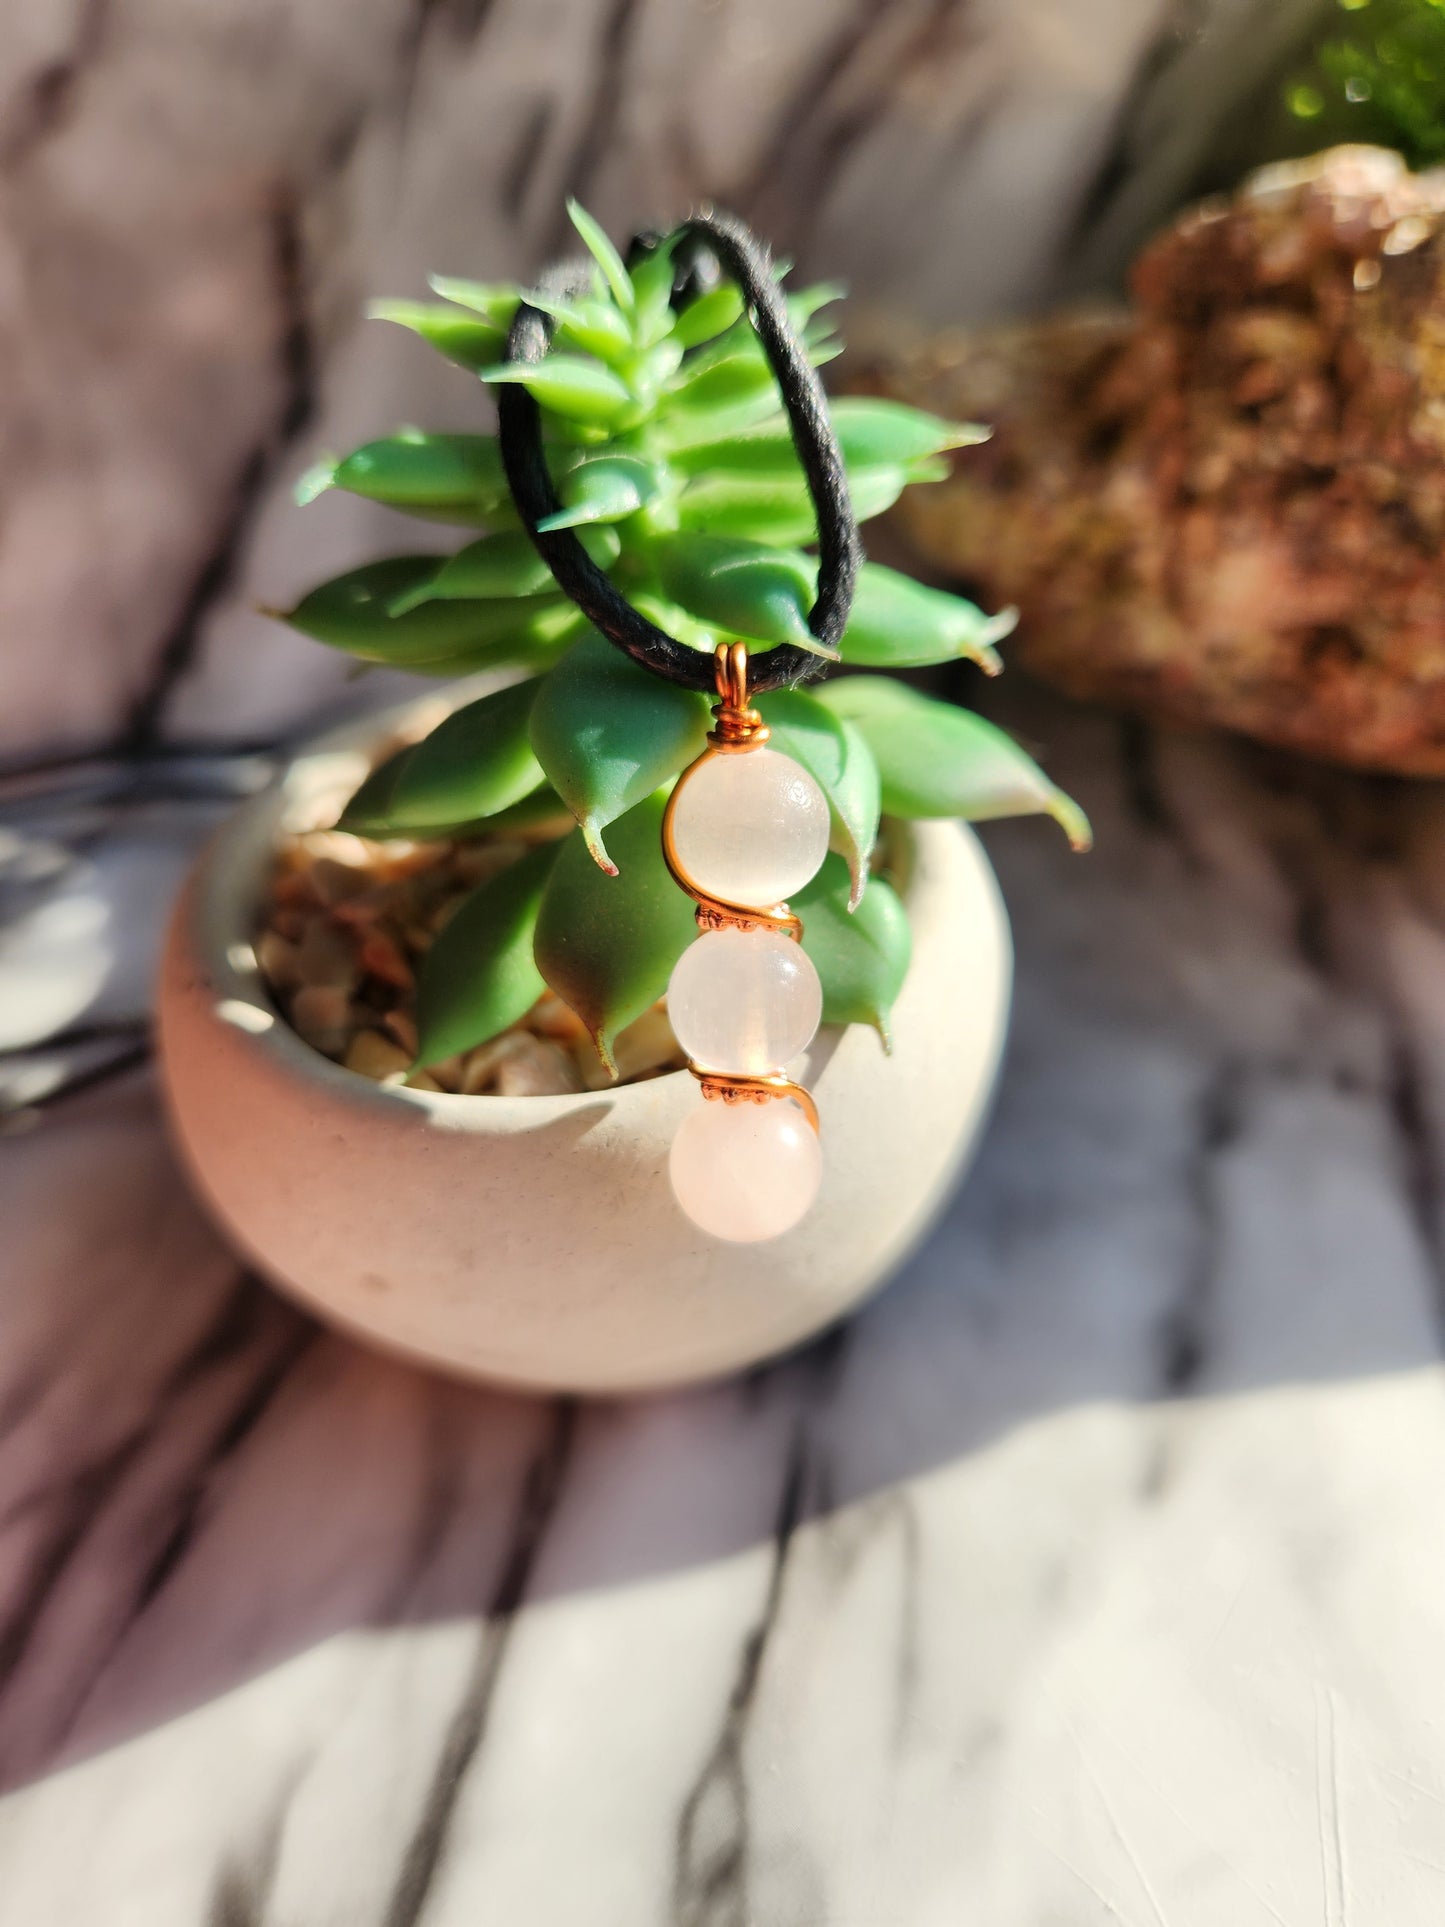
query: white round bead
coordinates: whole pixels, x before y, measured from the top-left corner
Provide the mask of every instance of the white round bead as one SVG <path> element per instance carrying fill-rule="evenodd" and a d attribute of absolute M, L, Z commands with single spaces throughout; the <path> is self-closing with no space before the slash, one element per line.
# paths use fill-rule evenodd
<path fill-rule="evenodd" d="M 799 944 L 776 931 L 760 930 L 718 930 L 702 935 L 685 950 L 674 968 L 668 990 L 668 1014 L 675 1036 L 688 1057 L 700 1067 L 735 1074 L 760 1075 L 781 1069 L 809 1045 L 821 1020 L 822 994 L 817 971 Z"/>
<path fill-rule="evenodd" d="M 702 1102 L 683 1122 L 673 1142 L 670 1159 L 671 1184 L 681 1209 L 703 1231 L 730 1242 L 757 1242 L 779 1236 L 797 1225 L 814 1202 L 821 1182 L 822 1158 L 817 1136 L 798 1107 L 784 1098 L 730 1103 L 720 1099 Z"/>
<path fill-rule="evenodd" d="M 785 900 L 817 874 L 828 849 L 829 813 L 826 798 L 811 776 L 794 760 L 767 748 L 712 756 L 686 777 L 673 813 L 674 848 L 682 868 L 698 889 L 725 902 L 764 909 Z"/>

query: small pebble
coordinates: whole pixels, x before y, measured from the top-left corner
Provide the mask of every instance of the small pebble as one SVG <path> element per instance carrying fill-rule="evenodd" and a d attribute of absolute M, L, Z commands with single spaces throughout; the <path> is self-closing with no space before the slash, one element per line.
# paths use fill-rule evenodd
<path fill-rule="evenodd" d="M 647 1011 L 619 1034 L 613 1048 L 620 1080 L 628 1080 L 681 1066 L 683 1059 L 663 1006 L 658 1005 Z"/>
<path fill-rule="evenodd" d="M 296 947 L 274 929 L 266 929 L 260 933 L 255 948 L 258 967 L 273 990 L 290 990 L 300 982 Z"/>
<path fill-rule="evenodd" d="M 384 931 L 374 930 L 366 937 L 360 952 L 360 964 L 364 971 L 399 989 L 410 990 L 414 983 L 414 972 L 395 942 Z"/>
<path fill-rule="evenodd" d="M 574 1061 L 560 1046 L 548 1040 L 534 1037 L 525 1032 L 519 1034 L 518 1046 L 503 1059 L 496 1073 L 496 1091 L 499 1096 L 514 1097 L 566 1094 L 578 1090 L 580 1082 Z"/>
<path fill-rule="evenodd" d="M 409 1062 L 415 1057 L 419 1040 L 415 1018 L 406 1009 L 394 1008 L 384 1013 L 381 1023 L 393 1039 L 407 1054 Z"/>
<path fill-rule="evenodd" d="M 355 1035 L 347 1048 L 343 1061 L 345 1068 L 378 1082 L 391 1079 L 403 1080 L 410 1066 L 412 1058 L 391 1039 L 377 1030 L 365 1029 Z"/>
<path fill-rule="evenodd" d="M 525 1020 L 529 1028 L 539 1035 L 570 1045 L 589 1040 L 585 1026 L 572 1010 L 554 993 L 549 990 L 535 1004 Z"/>
<path fill-rule="evenodd" d="M 307 924 L 296 950 L 295 968 L 299 981 L 306 986 L 337 986 L 349 993 L 359 979 L 359 964 L 352 944 L 346 934 L 321 917 L 315 917 Z"/>
<path fill-rule="evenodd" d="M 326 1055 L 339 1058 L 344 1054 L 354 1026 L 349 995 L 343 987 L 336 985 L 305 985 L 291 999 L 289 1015 L 292 1026 L 304 1040 Z"/>

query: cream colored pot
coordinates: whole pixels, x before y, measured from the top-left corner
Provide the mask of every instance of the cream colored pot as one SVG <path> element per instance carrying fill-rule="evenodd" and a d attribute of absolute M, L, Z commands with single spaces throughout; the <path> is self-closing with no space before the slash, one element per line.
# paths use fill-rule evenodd
<path fill-rule="evenodd" d="M 915 956 L 896 1011 L 893 1055 L 865 1028 L 820 1032 L 804 1073 L 820 1109 L 826 1172 L 819 1202 L 798 1230 L 768 1245 L 738 1246 L 708 1240 L 684 1219 L 670 1195 L 665 1166 L 672 1134 L 700 1093 L 686 1072 L 599 1094 L 522 1098 L 470 1097 L 377 1086 L 318 1055 L 280 1020 L 257 971 L 251 940 L 277 834 L 327 823 L 367 770 L 376 744 L 436 709 L 436 699 L 332 733 L 298 756 L 275 785 L 237 811 L 204 852 L 176 908 L 159 990 L 163 1075 L 174 1131 L 198 1187 L 235 1244 L 276 1283 L 317 1314 L 362 1338 L 455 1373 L 523 1387 L 611 1393 L 652 1389 L 724 1373 L 786 1350 L 842 1315 L 885 1279 L 929 1226 L 974 1145 L 991 1095 L 1006 1025 L 1012 965 L 1007 923 L 992 873 L 975 837 L 953 824 L 920 824 L 908 834 L 906 891 Z"/>

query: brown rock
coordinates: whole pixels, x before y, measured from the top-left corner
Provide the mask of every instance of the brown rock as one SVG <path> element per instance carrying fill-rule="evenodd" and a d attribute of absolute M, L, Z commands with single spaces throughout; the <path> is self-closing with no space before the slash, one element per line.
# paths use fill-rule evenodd
<path fill-rule="evenodd" d="M 388 1079 L 404 1080 L 412 1059 L 390 1038 L 375 1030 L 367 1029 L 358 1032 L 348 1046 L 343 1061 L 345 1068 L 376 1081 Z"/>
<path fill-rule="evenodd" d="M 326 1055 L 341 1059 L 347 1049 L 355 1024 L 348 993 L 339 985 L 303 985 L 290 1001 L 289 1014 L 292 1026 L 304 1040 Z"/>
<path fill-rule="evenodd" d="M 933 340 L 912 351 L 867 356 L 855 386 L 996 427 L 992 442 L 960 454 L 949 482 L 908 492 L 897 514 L 918 555 L 992 605 L 1017 603 L 1023 615 L 1015 652 L 1029 668 L 1068 691 L 1189 723 L 1216 723 L 1333 760 L 1412 773 L 1445 774 L 1445 170 L 1413 176 L 1392 152 L 1344 147 L 1254 175 L 1232 201 L 1193 208 L 1146 248 L 1133 270 L 1133 311 L 1071 315 Z"/>

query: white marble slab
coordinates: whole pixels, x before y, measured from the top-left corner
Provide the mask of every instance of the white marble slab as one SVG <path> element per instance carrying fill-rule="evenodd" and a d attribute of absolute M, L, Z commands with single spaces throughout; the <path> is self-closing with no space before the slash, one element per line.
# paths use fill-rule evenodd
<path fill-rule="evenodd" d="M 1439 1131 L 1445 1094 L 1445 802 L 1435 790 L 1309 772 L 1241 749 L 1153 735 L 1015 692 L 1009 714 L 1095 814 L 1098 854 L 1074 860 L 1040 823 L 989 832 L 1019 940 L 1019 1006 L 1006 1083 L 983 1157 L 930 1246 L 862 1317 L 794 1362 L 691 1396 L 586 1408 L 486 1394 L 420 1376 L 319 1331 L 240 1271 L 178 1184 L 143 1070 L 23 1113 L 0 1147 L 0 1922 L 5 1927 L 477 1927 L 1094 1927 L 1435 1927 L 1445 1909 L 1445 1456 Z"/>

